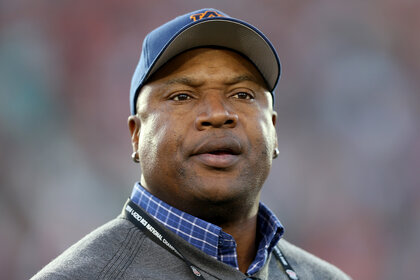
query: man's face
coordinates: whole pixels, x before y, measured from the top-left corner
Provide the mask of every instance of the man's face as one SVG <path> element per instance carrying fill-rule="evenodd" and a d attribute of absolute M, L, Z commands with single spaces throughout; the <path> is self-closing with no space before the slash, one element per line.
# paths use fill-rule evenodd
<path fill-rule="evenodd" d="M 129 124 L 134 150 L 138 152 L 142 171 L 141 184 L 153 194 L 169 204 L 187 212 L 199 205 L 218 205 L 235 201 L 254 207 L 258 203 L 260 190 L 269 172 L 276 143 L 275 121 L 276 115 L 272 108 L 272 99 L 259 72 L 248 60 L 235 52 L 219 49 L 200 48 L 186 52 L 174 58 L 158 71 L 141 90 L 137 103 L 137 115 L 129 117 Z"/>

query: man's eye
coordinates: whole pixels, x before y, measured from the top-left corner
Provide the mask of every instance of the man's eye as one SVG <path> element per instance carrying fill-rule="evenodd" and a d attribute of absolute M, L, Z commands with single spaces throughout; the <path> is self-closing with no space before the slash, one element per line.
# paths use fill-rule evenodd
<path fill-rule="evenodd" d="M 248 100 L 253 99 L 255 98 L 250 94 L 246 92 L 239 92 L 234 95 L 232 96 L 235 98 L 240 99 L 244 99 Z"/>
<path fill-rule="evenodd" d="M 183 101 L 191 99 L 191 96 L 187 95 L 189 94 L 182 93 L 177 95 L 176 95 L 171 98 L 172 100 L 177 101 Z"/>

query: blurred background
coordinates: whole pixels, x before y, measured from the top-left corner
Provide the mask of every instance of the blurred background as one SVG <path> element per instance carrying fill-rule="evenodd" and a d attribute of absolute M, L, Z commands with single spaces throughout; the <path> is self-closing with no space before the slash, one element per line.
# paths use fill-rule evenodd
<path fill-rule="evenodd" d="M 418 279 L 418 263 L 420 259 L 420 93 L 420 35 L 420 0 L 295 1 L 261 0 L 226 1 L 222 0 L 98 1 L 34 1 L 0 1 L 0 270 L 2 279 L 28 279 L 66 248 L 95 228 L 118 215 L 139 174 L 138 166 L 131 161 L 131 146 L 127 127 L 129 86 L 140 52 L 143 38 L 153 28 L 180 14 L 205 7 L 213 7 L 254 24 L 270 38 L 278 51 L 283 64 L 283 75 L 277 90 L 278 131 L 280 154 L 265 185 L 263 199 L 277 214 L 285 226 L 287 239 L 336 265 L 356 279 Z"/>

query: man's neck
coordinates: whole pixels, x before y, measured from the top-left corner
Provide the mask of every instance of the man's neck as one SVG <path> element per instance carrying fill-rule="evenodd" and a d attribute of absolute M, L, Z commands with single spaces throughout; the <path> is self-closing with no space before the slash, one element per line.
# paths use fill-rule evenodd
<path fill-rule="evenodd" d="M 223 231 L 231 235 L 235 239 L 237 246 L 237 259 L 239 268 L 241 272 L 246 273 L 249 267 L 253 261 L 257 252 L 257 216 L 255 215 L 254 217 L 241 221 L 237 223 L 225 226 L 221 226 Z"/>
<path fill-rule="evenodd" d="M 195 216 L 221 227 L 224 232 L 230 234 L 234 239 L 236 243 L 237 259 L 240 271 L 246 273 L 249 267 L 254 260 L 257 252 L 257 220 L 259 205 L 259 195 L 252 202 L 248 203 L 241 199 L 239 199 L 232 203 L 223 205 L 216 205 L 208 204 L 207 207 L 203 207 L 203 204 L 200 204 L 199 211 L 195 212 L 190 209 L 191 213 Z M 199 213 L 205 209 L 206 211 Z"/>
<path fill-rule="evenodd" d="M 258 199 L 248 204 L 238 201 L 232 204 L 220 205 L 207 204 L 205 208 L 202 204 L 193 211 L 191 208 L 186 211 L 184 211 L 222 228 L 223 232 L 230 234 L 234 239 L 236 243 L 237 259 L 240 271 L 246 273 L 249 267 L 254 260 L 257 252 L 257 218 L 259 206 Z"/>

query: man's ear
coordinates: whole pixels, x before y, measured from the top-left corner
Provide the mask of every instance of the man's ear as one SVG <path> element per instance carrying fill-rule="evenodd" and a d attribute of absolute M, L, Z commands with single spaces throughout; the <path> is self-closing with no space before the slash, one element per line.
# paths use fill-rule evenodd
<path fill-rule="evenodd" d="M 128 117 L 128 127 L 131 135 L 131 139 L 133 150 L 133 152 L 137 152 L 138 150 L 139 142 L 139 138 L 141 123 L 139 117 L 136 115 L 132 115 Z"/>

